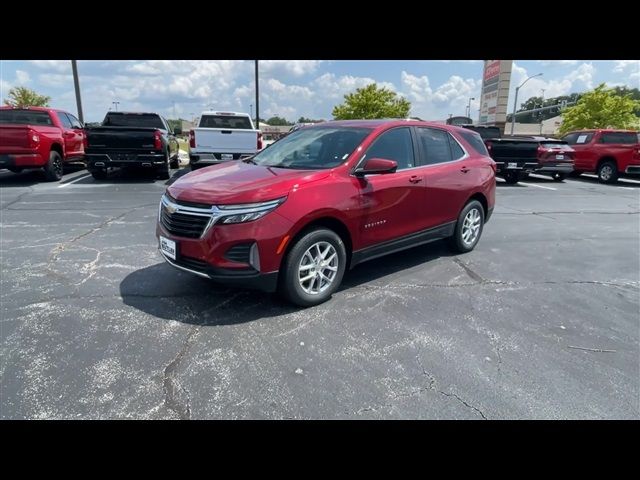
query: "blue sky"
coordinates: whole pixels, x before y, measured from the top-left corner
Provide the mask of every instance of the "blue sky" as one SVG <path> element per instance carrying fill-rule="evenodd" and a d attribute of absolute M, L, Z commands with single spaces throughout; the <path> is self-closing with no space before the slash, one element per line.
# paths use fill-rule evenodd
<path fill-rule="evenodd" d="M 260 61 L 260 112 L 262 119 L 277 114 L 293 121 L 301 116 L 330 119 L 332 108 L 341 102 L 344 94 L 376 81 L 412 101 L 411 115 L 431 120 L 442 120 L 450 114 L 464 115 L 469 98 L 476 97 L 472 104 L 472 116 L 477 117 L 481 85 L 482 61 L 315 61 Z M 85 121 L 100 121 L 116 100 L 120 111 L 156 111 L 170 118 L 177 116 L 191 118 L 207 107 L 248 112 L 255 99 L 253 61 L 82 61 L 78 62 Z M 543 88 L 547 97 L 588 90 L 600 83 L 640 87 L 640 61 L 589 61 L 579 60 L 545 61 L 515 60 L 513 66 L 509 112 L 512 108 L 514 88 L 530 75 L 543 73 L 542 77 L 532 79 L 520 90 L 519 103 L 532 96 L 539 96 Z M 0 62 L 0 98 L 5 99 L 10 87 L 25 86 L 52 97 L 51 106 L 76 112 L 70 60 L 20 61 L 4 61 Z"/>

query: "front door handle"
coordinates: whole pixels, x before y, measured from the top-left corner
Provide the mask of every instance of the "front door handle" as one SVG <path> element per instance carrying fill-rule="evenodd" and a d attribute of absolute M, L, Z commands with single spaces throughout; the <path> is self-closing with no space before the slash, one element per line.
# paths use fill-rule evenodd
<path fill-rule="evenodd" d="M 410 182 L 413 183 L 418 183 L 422 181 L 422 177 L 418 176 L 411 176 L 409 179 Z"/>
<path fill-rule="evenodd" d="M 462 167 L 461 167 L 460 171 L 463 173 L 467 173 L 469 170 L 470 169 L 465 166 L 464 166 Z"/>

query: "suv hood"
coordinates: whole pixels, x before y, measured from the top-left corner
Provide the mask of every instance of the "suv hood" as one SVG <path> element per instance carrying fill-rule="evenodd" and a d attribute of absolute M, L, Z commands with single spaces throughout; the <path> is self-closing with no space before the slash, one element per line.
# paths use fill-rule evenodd
<path fill-rule="evenodd" d="M 251 203 L 271 200 L 286 195 L 292 190 L 305 184 L 325 178 L 330 175 L 330 170 L 296 170 L 262 166 L 238 161 L 231 161 L 211 167 L 207 167 L 187 174 L 180 178 L 167 189 L 168 193 L 175 199 L 189 202 L 211 204 L 224 204 Z"/>

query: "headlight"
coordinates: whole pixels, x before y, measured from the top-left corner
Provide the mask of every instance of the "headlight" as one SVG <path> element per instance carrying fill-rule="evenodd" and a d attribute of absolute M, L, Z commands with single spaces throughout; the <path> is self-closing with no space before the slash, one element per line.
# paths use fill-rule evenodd
<path fill-rule="evenodd" d="M 266 202 L 246 204 L 226 205 L 218 205 L 217 207 L 220 211 L 221 217 L 219 223 L 227 224 L 242 223 L 256 220 L 264 216 L 275 209 L 286 200 L 286 197 L 282 197 L 278 199 Z"/>

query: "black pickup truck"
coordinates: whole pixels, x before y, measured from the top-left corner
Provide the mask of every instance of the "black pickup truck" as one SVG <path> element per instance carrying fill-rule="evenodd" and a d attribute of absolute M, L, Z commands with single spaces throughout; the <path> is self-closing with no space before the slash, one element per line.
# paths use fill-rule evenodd
<path fill-rule="evenodd" d="M 493 160 L 496 162 L 497 170 L 496 174 L 504 179 L 507 184 L 514 184 L 524 178 L 541 167 L 538 158 L 538 149 L 540 142 L 531 138 L 506 137 L 502 137 L 499 127 L 490 126 L 470 125 L 461 125 L 461 127 L 472 130 L 480 134 L 484 141 L 488 151 Z"/>
<path fill-rule="evenodd" d="M 182 133 L 178 130 L 174 132 L 163 117 L 155 113 L 108 112 L 101 126 L 86 128 L 85 158 L 88 169 L 95 179 L 106 179 L 108 169 L 114 167 L 141 167 L 153 169 L 160 178 L 165 179 L 170 178 L 170 168 L 178 168 L 179 164 L 178 156 L 179 148 L 175 135 Z"/>

